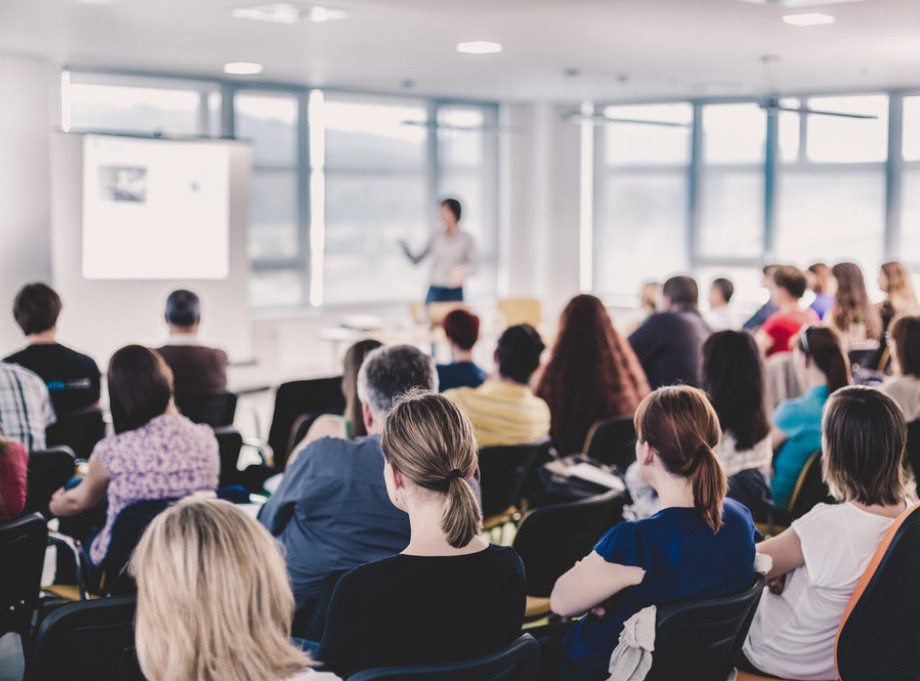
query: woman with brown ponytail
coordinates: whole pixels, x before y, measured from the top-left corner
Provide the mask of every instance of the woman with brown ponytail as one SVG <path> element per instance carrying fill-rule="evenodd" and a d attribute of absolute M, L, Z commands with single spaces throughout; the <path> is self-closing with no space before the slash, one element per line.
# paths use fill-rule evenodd
<path fill-rule="evenodd" d="M 442 395 L 413 391 L 400 399 L 386 418 L 381 444 L 386 462 L 383 473 L 392 504 L 409 514 L 411 529 L 410 543 L 400 555 L 359 566 L 341 578 L 335 590 L 317 658 L 329 668 L 344 677 L 366 668 L 382 666 L 439 664 L 481 656 L 507 646 L 520 635 L 526 598 L 523 565 L 512 548 L 492 546 L 478 536 L 482 527 L 481 511 L 466 480 L 477 470 L 477 446 L 470 421 L 456 405 Z"/>
<path fill-rule="evenodd" d="M 636 455 L 642 477 L 657 491 L 663 509 L 649 518 L 617 524 L 598 542 L 593 551 L 558 580 L 550 597 L 554 612 L 564 616 L 588 615 L 573 624 L 562 640 L 561 677 L 573 681 L 598 681 L 608 678 L 610 658 L 626 620 L 645 607 L 699 597 L 729 594 L 750 587 L 754 577 L 754 526 L 748 509 L 726 496 L 727 480 L 713 449 L 721 439 L 718 416 L 703 391 L 685 385 L 657 389 L 641 402 L 634 418 L 638 437 Z"/>

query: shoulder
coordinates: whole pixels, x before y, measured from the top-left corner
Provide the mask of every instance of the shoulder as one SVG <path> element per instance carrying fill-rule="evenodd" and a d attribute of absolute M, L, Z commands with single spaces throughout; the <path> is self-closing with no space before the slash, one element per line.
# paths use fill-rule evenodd
<path fill-rule="evenodd" d="M 476 390 L 468 387 L 459 387 L 448 390 L 443 393 L 443 396 L 458 404 L 462 404 L 466 402 L 466 398 Z"/>
<path fill-rule="evenodd" d="M 47 394 L 47 389 L 44 382 L 38 374 L 18 364 L 4 363 L 0 363 L 0 374 L 5 372 L 8 381 L 17 381 L 26 388 L 45 395 Z"/>
<path fill-rule="evenodd" d="M 732 498 L 726 497 L 723 502 L 723 511 L 722 515 L 723 521 L 727 524 L 740 524 L 746 527 L 754 528 L 754 523 L 749 509 L 744 505 Z"/>
<path fill-rule="evenodd" d="M 822 532 L 826 529 L 833 532 L 833 528 L 839 526 L 841 520 L 852 514 L 850 504 L 833 504 L 819 503 L 804 515 L 793 522 L 792 527 L 801 535 L 801 530 L 811 530 L 816 528 Z"/>

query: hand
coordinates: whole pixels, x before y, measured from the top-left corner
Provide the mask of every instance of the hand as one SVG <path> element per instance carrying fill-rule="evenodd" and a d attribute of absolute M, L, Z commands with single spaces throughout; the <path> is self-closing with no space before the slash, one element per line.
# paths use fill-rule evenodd
<path fill-rule="evenodd" d="M 786 575 L 785 574 L 769 579 L 766 583 L 771 593 L 776 595 L 780 595 L 783 593 L 785 585 Z"/>
<path fill-rule="evenodd" d="M 606 615 L 606 609 L 602 606 L 596 606 L 590 610 L 590 614 L 597 616 L 599 618 L 604 618 Z"/>
<path fill-rule="evenodd" d="M 49 510 L 54 515 L 60 515 L 60 508 L 63 503 L 63 499 L 66 493 L 65 489 L 62 487 L 54 492 L 49 503 Z"/>

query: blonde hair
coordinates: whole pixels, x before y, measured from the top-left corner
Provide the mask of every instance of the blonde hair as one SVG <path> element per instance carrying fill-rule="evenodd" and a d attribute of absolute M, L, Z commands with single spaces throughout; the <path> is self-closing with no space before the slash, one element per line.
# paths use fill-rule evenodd
<path fill-rule="evenodd" d="M 399 399 L 386 419 L 381 444 L 384 455 L 393 468 L 422 488 L 448 497 L 441 520 L 441 527 L 449 543 L 456 548 L 465 547 L 482 529 L 482 512 L 465 478 L 473 474 L 478 464 L 477 446 L 472 426 L 468 418 L 453 402 L 438 394 L 414 390 Z"/>
<path fill-rule="evenodd" d="M 888 287 L 886 292 L 894 313 L 902 313 L 909 310 L 914 310 L 918 309 L 918 303 L 907 268 L 900 262 L 892 261 L 882 264 L 881 269 L 888 280 Z"/>
<path fill-rule="evenodd" d="M 157 516 L 145 532 L 130 562 L 138 587 L 136 646 L 141 669 L 149 681 L 279 681 L 304 670 L 310 663 L 309 657 L 289 642 L 294 600 L 278 544 L 258 522 L 230 503 L 220 500 L 189 497 Z"/>

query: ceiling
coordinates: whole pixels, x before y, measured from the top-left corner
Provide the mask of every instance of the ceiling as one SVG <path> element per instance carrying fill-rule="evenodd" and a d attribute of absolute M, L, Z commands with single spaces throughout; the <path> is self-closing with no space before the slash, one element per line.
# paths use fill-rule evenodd
<path fill-rule="evenodd" d="M 916 0 L 866 0 L 817 9 L 837 16 L 837 24 L 813 27 L 789 26 L 780 19 L 792 10 L 736 0 L 323 0 L 328 7 L 348 10 L 346 20 L 285 25 L 232 18 L 232 8 L 259 4 L 260 0 L 115 0 L 113 4 L 88 4 L 74 0 L 0 0 L 0 51 L 41 56 L 77 68 L 113 68 L 222 77 L 221 64 L 230 61 L 257 61 L 266 67 L 257 79 L 377 91 L 502 100 L 575 100 L 589 98 L 611 101 L 757 93 L 774 88 L 785 93 L 920 87 L 920 2 Z M 505 45 L 502 54 L 477 56 L 456 53 L 456 42 L 489 39 Z M 774 55 L 778 58 L 765 68 L 762 55 Z M 579 75 L 565 76 L 566 69 L 576 69 Z"/>

